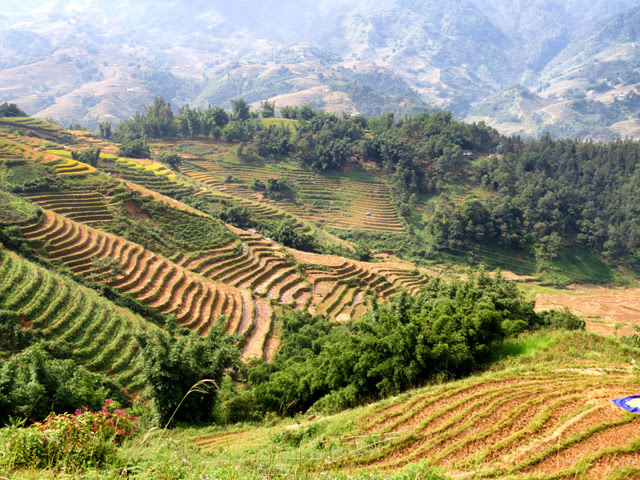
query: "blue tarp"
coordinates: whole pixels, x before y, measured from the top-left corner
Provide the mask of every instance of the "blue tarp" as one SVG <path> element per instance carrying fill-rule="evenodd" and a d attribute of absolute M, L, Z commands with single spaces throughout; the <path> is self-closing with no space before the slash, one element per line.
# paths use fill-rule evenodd
<path fill-rule="evenodd" d="M 617 399 L 610 400 L 614 404 L 630 412 L 635 413 L 640 413 L 640 395 L 631 396 Z"/>

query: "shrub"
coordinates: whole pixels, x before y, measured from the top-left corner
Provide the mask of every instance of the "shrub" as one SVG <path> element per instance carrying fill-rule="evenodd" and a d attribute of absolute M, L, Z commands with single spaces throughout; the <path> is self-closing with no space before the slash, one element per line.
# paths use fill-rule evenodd
<path fill-rule="evenodd" d="M 149 147 L 144 140 L 140 139 L 130 141 L 126 141 L 122 143 L 117 153 L 118 156 L 133 158 L 150 158 L 151 154 Z"/>
<path fill-rule="evenodd" d="M 210 331 L 205 339 L 185 329 L 178 329 L 172 321 L 167 326 L 168 331 L 144 332 L 138 334 L 137 339 L 141 347 L 140 364 L 157 425 L 164 426 L 172 420 L 193 423 L 208 422 L 214 418 L 217 395 L 215 390 L 203 391 L 208 384 L 199 389 L 191 388 L 203 381 L 215 382 L 216 387 L 220 385 L 224 372 L 239 362 L 239 352 L 235 346 L 236 337 L 224 335 L 222 322 L 218 322 Z"/>
<path fill-rule="evenodd" d="M 18 313 L 0 309 L 0 358 L 10 352 L 12 353 L 25 348 L 33 342 L 36 336 L 32 329 L 24 329 L 20 324 L 20 317 Z"/>
<path fill-rule="evenodd" d="M 45 349 L 45 345 L 37 344 L 27 348 L 24 352 L 15 355 L 0 365 L 0 424 L 9 422 L 13 418 L 42 420 L 52 411 L 58 413 L 71 412 L 83 405 L 93 408 L 99 408 L 105 396 L 115 397 L 122 403 L 127 401 L 122 389 L 105 377 L 88 371 L 71 360 L 61 360 L 53 358 Z"/>
<path fill-rule="evenodd" d="M 36 422 L 26 428 L 13 427 L 3 430 L 0 439 L 0 465 L 5 465 L 11 468 L 20 467 L 64 469 L 68 472 L 81 470 L 85 467 L 98 467 L 113 458 L 117 446 L 126 438 L 135 433 L 137 418 L 129 415 L 123 410 L 116 408 L 108 398 L 100 411 L 91 411 L 86 407 L 76 410 L 74 414 L 51 414 L 42 422 Z"/>
<path fill-rule="evenodd" d="M 561 310 L 553 310 L 542 313 L 545 324 L 554 329 L 573 330 L 585 330 L 586 322 L 575 315 L 566 307 Z"/>
<path fill-rule="evenodd" d="M 352 407 L 360 403 L 407 390 L 434 378 L 458 377 L 469 373 L 488 360 L 491 347 L 497 346 L 509 335 L 537 327 L 542 321 L 533 309 L 533 302 L 527 302 L 514 284 L 497 275 L 493 279 L 481 273 L 469 280 L 448 282 L 433 277 L 419 295 L 410 295 L 405 292 L 398 296 L 392 305 L 374 305 L 359 322 L 333 324 L 323 317 L 297 312 L 286 315 L 282 320 L 280 347 L 271 371 L 257 364 L 248 377 L 255 386 L 255 399 L 267 411 L 291 414 L 313 408 L 323 411 L 334 411 Z"/>

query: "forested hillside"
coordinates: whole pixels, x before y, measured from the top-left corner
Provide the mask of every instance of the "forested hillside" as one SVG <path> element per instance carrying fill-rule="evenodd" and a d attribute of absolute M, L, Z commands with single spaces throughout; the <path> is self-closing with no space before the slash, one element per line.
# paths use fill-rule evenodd
<path fill-rule="evenodd" d="M 638 143 L 630 140 L 603 143 L 575 140 L 554 140 L 548 135 L 537 141 L 525 141 L 518 137 L 505 137 L 483 124 L 467 124 L 454 121 L 450 113 L 439 112 L 398 119 L 389 114 L 377 118 L 334 116 L 305 107 L 284 109 L 286 120 L 251 118 L 242 99 L 237 99 L 230 117 L 215 119 L 217 110 L 184 109 L 175 116 L 161 99 L 143 115 L 120 124 L 113 134 L 119 139 L 141 139 L 146 136 L 166 138 L 209 137 L 238 142 L 239 163 L 228 162 L 228 153 L 195 156 L 179 169 L 186 174 L 231 193 L 252 190 L 263 200 L 313 222 L 321 218 L 313 210 L 321 206 L 339 211 L 345 195 L 325 196 L 320 203 L 311 199 L 303 180 L 293 168 L 290 161 L 316 172 L 317 181 L 336 172 L 357 168 L 386 176 L 396 220 L 392 225 L 382 211 L 360 210 L 362 226 L 345 227 L 330 219 L 320 220 L 333 233 L 348 240 L 357 240 L 363 248 L 392 249 L 409 260 L 424 262 L 438 258 L 438 251 L 482 256 L 484 250 L 498 249 L 536 264 L 538 269 L 563 259 L 567 251 L 582 252 L 585 261 L 605 267 L 603 262 L 637 269 L 638 239 Z M 251 219 L 235 219 L 237 227 L 252 226 Z M 602 273 L 584 270 L 582 280 Z M 269 117 L 271 104 L 266 103 L 262 114 Z M 504 257 L 505 268 L 517 262 Z M 241 173 L 242 163 L 248 166 L 246 173 Z"/>

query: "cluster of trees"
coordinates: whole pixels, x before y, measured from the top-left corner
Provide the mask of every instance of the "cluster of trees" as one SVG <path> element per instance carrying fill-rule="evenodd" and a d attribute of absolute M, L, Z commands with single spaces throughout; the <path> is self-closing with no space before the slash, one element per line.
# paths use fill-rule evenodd
<path fill-rule="evenodd" d="M 297 194 L 296 187 L 291 180 L 285 177 L 280 177 L 276 178 L 271 178 L 267 179 L 266 183 L 255 177 L 252 182 L 252 188 L 255 190 L 264 192 L 265 195 L 276 200 L 286 198 L 293 200 L 295 200 Z"/>
<path fill-rule="evenodd" d="M 60 413 L 73 411 L 84 406 L 98 411 L 106 398 L 116 399 L 122 404 L 127 404 L 128 400 L 122 388 L 104 376 L 90 372 L 70 359 L 65 357 L 58 352 L 50 353 L 42 343 L 36 343 L 0 363 L 0 426 L 16 421 L 27 420 L 42 420 L 51 412 Z"/>
<path fill-rule="evenodd" d="M 525 221 L 522 211 L 514 204 L 514 200 L 508 196 L 501 199 L 483 200 L 473 197 L 468 197 L 461 204 L 456 205 L 449 199 L 445 198 L 436 207 L 431 220 L 428 225 L 428 230 L 431 235 L 436 246 L 442 248 L 454 247 L 460 243 L 485 244 L 497 244 L 505 248 L 523 248 L 527 246 L 528 237 L 524 233 L 524 225 Z M 551 242 L 547 242 L 545 252 L 551 252 Z"/>
<path fill-rule="evenodd" d="M 281 347 L 272 364 L 258 364 L 249 373 L 257 405 L 267 411 L 290 414 L 306 410 L 312 406 L 324 410 L 336 410 L 349 407 L 418 386 L 435 377 L 455 377 L 467 374 L 489 359 L 491 349 L 510 336 L 551 323 L 550 319 L 534 313 L 533 302 L 525 301 L 515 285 L 499 276 L 492 278 L 482 274 L 465 281 L 447 282 L 434 278 L 420 295 L 400 294 L 392 305 L 376 305 L 358 322 L 336 324 L 323 317 L 301 312 L 288 313 L 283 319 Z M 555 324 L 577 328 L 581 326 L 559 318 L 553 317 Z"/>
<path fill-rule="evenodd" d="M 239 154 L 243 157 L 249 160 L 264 159 L 271 161 L 276 161 L 289 153 L 293 149 L 292 135 L 290 129 L 285 126 L 271 125 L 266 128 L 258 129 L 249 141 L 244 143 L 239 150 Z"/>
<path fill-rule="evenodd" d="M 270 227 L 262 228 L 263 233 L 278 243 L 288 247 L 303 251 L 319 253 L 323 253 L 323 249 L 315 237 L 307 233 L 302 232 L 294 223 L 287 219 L 283 219 L 275 225 Z"/>
<path fill-rule="evenodd" d="M 524 142 L 519 138 L 503 138 L 501 158 L 485 160 L 475 172 L 475 179 L 482 188 L 496 193 L 501 200 L 480 202 L 490 218 L 500 218 L 493 226 L 501 230 L 500 237 L 517 239 L 518 243 L 532 245 L 548 257 L 554 257 L 561 247 L 578 246 L 603 254 L 612 259 L 626 257 L 637 262 L 640 252 L 640 143 L 629 140 L 620 140 L 604 144 L 577 140 L 553 140 L 546 134 L 541 140 Z"/>
<path fill-rule="evenodd" d="M 78 161 L 83 162 L 95 167 L 98 165 L 98 161 L 100 157 L 101 149 L 99 148 L 95 149 L 91 148 L 83 151 L 78 151 L 72 150 L 71 153 L 72 159 Z"/>
<path fill-rule="evenodd" d="M 117 152 L 118 156 L 133 158 L 150 158 L 151 152 L 149 147 L 146 142 L 143 138 L 137 138 L 130 140 L 124 140 L 121 144 Z"/>
<path fill-rule="evenodd" d="M 207 137 L 222 138 L 229 141 L 238 140 L 244 140 L 250 138 L 256 126 L 249 128 L 244 123 L 258 118 L 256 114 L 252 114 L 249 109 L 249 105 L 241 98 L 232 101 L 232 112 L 230 113 L 221 107 L 202 109 L 186 106 L 182 108 L 175 115 L 172 106 L 161 97 L 157 97 L 151 106 L 147 107 L 143 112 L 136 112 L 133 117 L 117 125 L 112 133 L 110 124 L 100 124 L 101 135 L 105 138 L 112 137 L 116 140 L 122 142 L 149 138 L 162 139 L 180 137 L 184 138 Z"/>
<path fill-rule="evenodd" d="M 9 104 L 8 102 L 3 102 L 5 103 L 0 104 L 0 117 L 25 117 L 28 115 L 24 111 L 20 109 L 17 105 L 13 103 Z"/>

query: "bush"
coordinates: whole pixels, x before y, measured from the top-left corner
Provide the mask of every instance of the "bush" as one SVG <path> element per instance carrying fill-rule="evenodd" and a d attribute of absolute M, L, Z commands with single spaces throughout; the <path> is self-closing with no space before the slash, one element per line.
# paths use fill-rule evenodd
<path fill-rule="evenodd" d="M 311 407 L 324 411 L 335 411 L 413 388 L 435 377 L 456 377 L 468 374 L 489 359 L 490 348 L 497 346 L 508 336 L 540 325 L 541 320 L 533 309 L 533 302 L 526 302 L 516 286 L 497 275 L 492 279 L 482 273 L 467 281 L 447 282 L 433 278 L 420 295 L 400 294 L 392 305 L 375 305 L 359 321 L 337 325 L 330 322 L 324 317 L 295 312 L 283 317 L 280 351 L 274 359 L 274 372 L 257 364 L 248 377 L 254 383 L 256 400 L 267 411 L 289 414 L 304 411 Z"/>
<path fill-rule="evenodd" d="M 142 350 L 140 357 L 142 372 L 152 404 L 156 424 L 162 426 L 173 420 L 191 423 L 211 422 L 215 417 L 214 407 L 217 401 L 216 388 L 208 388 L 208 392 L 202 391 L 213 383 L 218 387 L 226 370 L 239 362 L 239 351 L 235 345 L 236 337 L 224 335 L 220 320 L 204 339 L 186 329 L 178 329 L 174 323 L 167 325 L 168 332 L 158 330 L 154 333 L 140 332 L 137 337 Z M 191 388 L 204 380 L 209 381 L 197 390 Z"/>
<path fill-rule="evenodd" d="M 12 468 L 20 467 L 64 469 L 69 473 L 88 467 L 98 467 L 114 457 L 117 446 L 126 438 L 135 433 L 137 418 L 127 415 L 126 410 L 116 409 L 109 398 L 100 411 L 91 411 L 86 407 L 76 410 L 74 414 L 51 414 L 42 422 L 35 422 L 27 428 L 12 427 L 3 431 L 0 437 L 0 464 Z"/>
<path fill-rule="evenodd" d="M 117 153 L 118 156 L 133 158 L 150 158 L 151 154 L 150 150 L 148 146 L 144 140 L 140 139 L 130 141 L 126 141 L 122 143 Z"/>
<path fill-rule="evenodd" d="M 45 349 L 45 345 L 37 344 L 27 348 L 24 352 L 15 355 L 0 365 L 0 424 L 7 424 L 13 419 L 29 419 L 42 420 L 51 412 L 58 413 L 70 413 L 83 405 L 97 410 L 105 397 L 116 398 L 122 403 L 128 402 L 120 387 L 103 376 L 92 373 L 77 364 L 72 360 L 61 360 L 53 358 Z"/>
<path fill-rule="evenodd" d="M 9 353 L 13 353 L 25 348 L 31 344 L 37 336 L 32 329 L 23 329 L 20 324 L 20 317 L 18 313 L 0 309 L 0 357 L 4 357 Z"/>
<path fill-rule="evenodd" d="M 553 310 L 542 313 L 545 324 L 554 329 L 573 330 L 585 330 L 586 322 L 575 315 L 566 307 L 561 310 Z"/>

